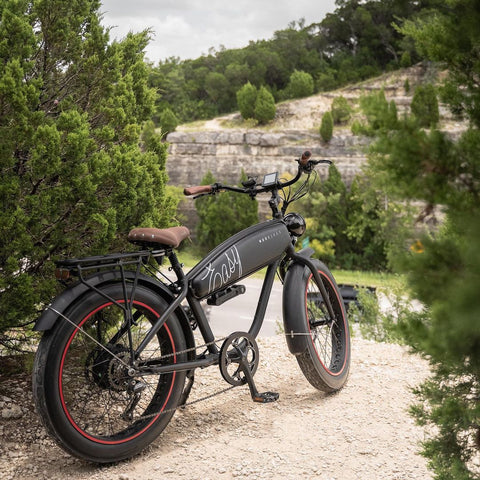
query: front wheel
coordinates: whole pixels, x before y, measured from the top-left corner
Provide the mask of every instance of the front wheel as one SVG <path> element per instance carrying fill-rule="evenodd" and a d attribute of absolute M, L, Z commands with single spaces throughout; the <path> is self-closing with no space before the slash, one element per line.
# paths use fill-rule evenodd
<path fill-rule="evenodd" d="M 292 272 L 288 272 L 285 284 L 284 311 L 287 338 L 297 336 L 289 345 L 292 352 L 296 354 L 297 361 L 306 379 L 316 388 L 325 392 L 333 392 L 343 387 L 347 380 L 350 366 L 350 335 L 348 322 L 341 294 L 332 275 L 326 266 L 321 262 L 313 260 L 322 281 L 333 310 L 334 318 L 330 318 L 325 301 L 311 271 L 306 267 L 295 266 Z"/>
<path fill-rule="evenodd" d="M 35 361 L 33 379 L 34 393 L 37 409 L 46 427 L 62 448 L 74 455 L 92 462 L 103 463 L 117 461 L 134 455 L 154 440 L 167 425 L 173 414 L 184 386 L 185 372 L 175 372 L 158 375 L 135 373 L 132 351 L 139 345 L 151 327 L 167 307 L 167 303 L 150 290 L 137 285 L 132 307 L 132 321 L 129 327 L 125 322 L 123 310 L 124 292 L 120 283 L 101 288 L 104 296 L 92 291 L 86 294 L 65 312 L 64 318 L 59 318 L 53 329 L 45 333 L 39 346 Z M 173 314 L 135 361 L 135 365 L 167 365 L 185 360 L 186 343 L 179 321 Z M 129 299 L 133 287 L 129 286 L 126 291 Z"/>

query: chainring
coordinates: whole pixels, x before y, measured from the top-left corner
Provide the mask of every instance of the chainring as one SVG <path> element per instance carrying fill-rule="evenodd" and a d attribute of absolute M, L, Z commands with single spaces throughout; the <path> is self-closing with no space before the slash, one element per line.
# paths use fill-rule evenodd
<path fill-rule="evenodd" d="M 225 381 L 231 385 L 235 386 L 244 385 L 247 381 L 241 365 L 242 355 L 246 360 L 253 376 L 258 368 L 259 360 L 259 350 L 255 338 L 251 334 L 244 332 L 234 332 L 227 337 L 223 343 L 220 352 L 219 366 L 221 374 Z"/>

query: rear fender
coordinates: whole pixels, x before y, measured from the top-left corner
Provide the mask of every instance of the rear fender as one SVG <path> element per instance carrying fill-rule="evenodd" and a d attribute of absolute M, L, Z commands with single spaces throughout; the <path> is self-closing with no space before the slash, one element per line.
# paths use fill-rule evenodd
<path fill-rule="evenodd" d="M 80 282 L 69 287 L 54 299 L 37 320 L 33 329 L 35 331 L 40 331 L 44 332 L 50 330 L 60 318 L 58 313 L 64 314 L 73 303 L 79 301 L 83 295 L 91 291 L 91 287 Z M 173 301 L 175 297 L 166 286 L 147 275 L 140 274 L 138 277 L 138 284 L 150 289 L 169 303 Z M 88 278 L 88 284 L 97 288 L 120 281 L 118 272 L 110 271 L 95 274 Z M 186 314 L 180 305 L 175 311 L 175 314 L 179 319 L 186 341 L 188 349 L 195 348 L 195 343 L 191 326 Z M 127 279 L 134 280 L 136 275 L 135 272 L 126 271 L 125 275 Z M 193 358 L 196 355 L 194 351 L 188 355 Z"/>

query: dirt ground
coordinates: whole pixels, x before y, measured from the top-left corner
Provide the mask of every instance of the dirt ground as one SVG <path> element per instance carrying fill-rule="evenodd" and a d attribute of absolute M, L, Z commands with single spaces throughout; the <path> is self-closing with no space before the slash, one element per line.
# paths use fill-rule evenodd
<path fill-rule="evenodd" d="M 177 412 L 170 424 L 158 439 L 138 457 L 113 465 L 100 467 L 83 462 L 66 454 L 49 439 L 34 410 L 30 378 L 21 376 L 0 380 L 0 477 L 5 480 L 16 479 L 130 480 L 171 479 L 207 480 L 220 479 L 315 479 L 330 480 L 371 479 L 382 480 L 431 479 L 425 459 L 417 453 L 424 433 L 414 422 L 406 410 L 415 401 L 410 389 L 425 378 L 428 368 L 424 361 L 410 354 L 401 346 L 375 343 L 356 337 L 352 338 L 352 363 L 349 381 L 343 390 L 333 395 L 326 395 L 317 391 L 304 379 L 294 357 L 289 354 L 283 336 L 259 338 L 260 365 L 255 377 L 259 390 L 274 390 L 281 396 L 275 404 L 255 404 L 251 400 L 246 386 L 239 387 Z M 215 366 L 198 372 L 190 401 L 221 390 L 227 386 Z"/>

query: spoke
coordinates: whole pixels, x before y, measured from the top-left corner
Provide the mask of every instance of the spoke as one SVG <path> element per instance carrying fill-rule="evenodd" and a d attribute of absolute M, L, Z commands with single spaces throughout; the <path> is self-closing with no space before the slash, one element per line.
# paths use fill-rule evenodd
<path fill-rule="evenodd" d="M 81 332 L 82 333 L 96 344 L 105 351 L 113 356 L 118 360 L 128 367 L 128 365 L 126 364 L 110 350 L 101 343 L 94 338 L 89 334 L 82 328 L 77 326 L 74 322 L 60 312 L 54 309 L 50 306 L 46 308 L 51 310 L 55 313 L 60 316 L 72 325 L 73 325 L 77 332 Z"/>
<path fill-rule="evenodd" d="M 118 434 L 134 422 L 127 422 L 121 418 L 131 399 L 124 391 L 115 391 L 124 388 L 123 383 L 131 378 L 124 373 L 124 369 L 128 367 L 127 360 L 121 350 L 129 351 L 125 336 L 117 339 L 115 350 L 112 345 L 107 348 L 109 338 L 113 338 L 113 334 L 108 334 L 106 327 L 111 331 L 113 324 L 107 325 L 109 311 L 107 311 L 89 319 L 88 323 L 79 328 L 75 326 L 76 330 L 66 357 L 62 374 L 63 381 L 62 386 L 67 407 L 74 421 L 87 433 L 106 437 Z M 141 397 L 141 401 L 135 408 L 137 418 L 147 409 L 156 396 L 157 388 L 160 377 L 156 377 L 157 383 L 148 380 L 142 376 L 141 380 L 147 387 Z M 138 344 L 142 336 L 146 318 L 144 315 L 132 330 L 134 344 Z M 154 346 L 153 341 L 151 347 L 146 353 L 146 359 L 152 359 L 161 355 L 161 348 L 158 344 Z M 89 332 L 94 330 L 98 333 L 96 340 Z M 88 357 L 87 352 L 91 352 L 92 358 Z M 158 336 L 154 339 L 160 340 Z"/>
<path fill-rule="evenodd" d="M 322 363 L 329 369 L 332 361 L 334 346 L 332 340 L 333 331 L 336 327 L 335 320 L 327 323 L 328 315 L 325 303 L 321 298 L 321 295 L 318 287 L 313 279 L 309 282 L 307 298 L 309 296 L 311 300 L 307 304 L 309 315 L 309 320 L 313 323 L 325 320 L 327 322 L 323 325 L 318 325 L 312 329 L 312 340 L 321 358 Z M 328 292 L 328 296 L 331 302 L 330 292 Z"/>

